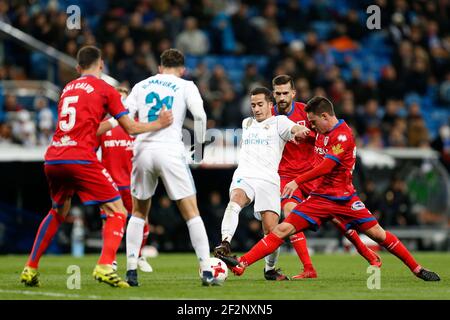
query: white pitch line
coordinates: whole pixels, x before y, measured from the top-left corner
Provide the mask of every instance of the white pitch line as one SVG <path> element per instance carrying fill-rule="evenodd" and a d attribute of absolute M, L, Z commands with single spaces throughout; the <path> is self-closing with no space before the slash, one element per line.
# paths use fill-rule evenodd
<path fill-rule="evenodd" d="M 99 299 L 112 300 L 117 299 L 112 297 L 106 297 L 95 295 L 87 295 L 69 294 L 53 292 L 46 292 L 26 290 L 6 290 L 0 289 L 0 293 L 13 294 L 18 294 L 31 296 L 36 295 L 51 297 L 60 298 L 68 298 L 91 299 Z M 127 297 L 125 294 L 124 297 L 130 300 L 196 300 L 192 298 L 171 298 L 163 299 L 159 297 L 149 297 L 145 296 L 141 297 Z"/>
<path fill-rule="evenodd" d="M 76 294 L 68 294 L 52 292 L 42 292 L 38 291 L 22 290 L 4 290 L 0 289 L 0 293 L 20 294 L 25 295 L 37 295 L 53 297 L 75 298 L 79 298 L 98 299 L 102 299 L 102 297 L 100 296 L 92 295 L 84 296 Z"/>

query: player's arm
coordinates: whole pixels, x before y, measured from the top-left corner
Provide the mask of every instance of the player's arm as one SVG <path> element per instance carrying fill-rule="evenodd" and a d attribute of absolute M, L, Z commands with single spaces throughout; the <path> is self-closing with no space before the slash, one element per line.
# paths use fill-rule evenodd
<path fill-rule="evenodd" d="M 292 181 L 287 184 L 283 190 L 282 197 L 291 197 L 294 192 L 300 184 L 313 180 L 330 173 L 338 163 L 334 160 L 329 158 L 324 158 L 324 160 L 316 167 L 309 171 L 302 174 L 297 177 Z"/>
<path fill-rule="evenodd" d="M 206 114 L 204 110 L 203 101 L 196 85 L 192 82 L 186 87 L 185 99 L 188 110 L 190 111 L 193 117 L 194 121 L 194 137 L 197 142 L 203 144 L 206 138 L 206 132 L 207 118 Z"/>
<path fill-rule="evenodd" d="M 310 134 L 310 130 L 305 126 L 297 124 L 288 118 L 284 115 L 276 116 L 277 122 L 277 126 L 278 132 L 281 138 L 286 141 L 294 139 L 299 140 L 306 138 Z"/>
<path fill-rule="evenodd" d="M 173 123 L 173 116 L 171 110 L 167 110 L 164 105 L 160 112 L 157 120 L 147 123 L 137 122 L 131 119 L 127 116 L 122 116 L 117 120 L 119 125 L 125 130 L 128 134 L 133 135 L 139 134 L 147 132 L 156 131 L 165 128 L 169 126 Z"/>
<path fill-rule="evenodd" d="M 118 123 L 114 118 L 111 118 L 107 120 L 101 122 L 98 128 L 96 135 L 99 136 L 103 135 L 103 134 L 112 129 L 119 124 Z"/>
<path fill-rule="evenodd" d="M 114 116 L 115 120 L 117 120 L 117 124 L 112 120 L 110 121 L 113 127 L 118 124 L 130 135 L 134 135 L 147 132 L 160 130 L 167 127 L 173 123 L 173 116 L 171 111 L 167 110 L 166 106 L 163 106 L 160 112 L 158 119 L 149 123 L 136 122 L 128 116 L 123 116 L 130 113 L 133 115 L 137 109 L 137 103 L 136 99 L 137 95 L 136 85 L 124 103 L 128 106 L 128 111 L 124 106 L 120 94 L 112 87 L 108 86 L 106 92 L 107 104 L 109 113 Z"/>
<path fill-rule="evenodd" d="M 126 130 L 128 134 L 134 135 L 151 131 L 156 131 L 164 128 L 172 124 L 173 120 L 172 112 L 167 110 L 163 108 L 157 120 L 150 123 L 142 123 L 133 121 L 130 117 L 121 117 L 117 120 L 113 118 L 111 118 L 105 121 L 101 122 L 97 131 L 96 135 L 100 136 L 119 125 L 120 125 Z M 128 120 L 124 120 L 123 118 L 128 118 Z M 123 119 L 122 124 L 120 119 Z"/>
<path fill-rule="evenodd" d="M 291 128 L 291 134 L 292 134 L 294 139 L 297 141 L 307 138 L 310 135 L 311 131 L 310 129 L 303 125 L 296 125 Z"/>

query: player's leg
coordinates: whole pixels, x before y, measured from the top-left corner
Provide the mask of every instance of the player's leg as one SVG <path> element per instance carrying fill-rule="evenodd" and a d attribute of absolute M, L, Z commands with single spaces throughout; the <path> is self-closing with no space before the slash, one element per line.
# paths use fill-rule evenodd
<path fill-rule="evenodd" d="M 293 213 L 288 216 L 283 222 L 279 224 L 266 236 L 262 239 L 245 254 L 238 259 L 234 259 L 231 257 L 221 257 L 236 275 L 242 275 L 246 267 L 261 259 L 279 248 L 283 243 L 285 238 L 291 235 L 305 230 L 309 228 L 316 230 L 320 225 L 324 219 L 328 219 L 328 214 L 315 214 L 316 211 L 321 212 L 323 211 L 323 200 L 318 197 L 311 197 L 298 205 L 294 208 Z"/>
<path fill-rule="evenodd" d="M 137 199 L 133 195 L 133 210 L 131 218 L 129 220 L 126 233 L 126 243 L 127 265 L 127 271 L 136 270 L 138 266 L 138 262 L 139 254 L 142 244 L 144 236 L 144 230 L 151 204 L 151 198 L 144 200 Z"/>
<path fill-rule="evenodd" d="M 76 191 L 83 204 L 87 205 L 91 205 L 95 204 L 99 205 L 106 215 L 106 219 L 102 231 L 102 251 L 93 272 L 94 279 L 105 283 L 114 287 L 129 287 L 127 283 L 120 278 L 114 270 L 112 265 L 124 234 L 124 229 L 126 224 L 127 214 L 116 185 L 106 169 L 100 163 L 96 162 L 88 165 L 76 165 L 73 171 L 76 187 Z"/>
<path fill-rule="evenodd" d="M 422 279 L 426 281 L 439 281 L 440 277 L 435 273 L 424 268 L 419 264 L 416 261 L 412 255 L 409 251 L 399 239 L 393 234 L 388 231 L 385 231 L 377 222 L 372 226 L 367 226 L 367 229 L 365 229 L 364 225 L 360 225 L 360 229 L 368 236 L 375 241 L 385 248 L 391 253 L 397 257 L 410 269 L 413 274 Z"/>
<path fill-rule="evenodd" d="M 74 192 L 75 185 L 72 180 L 71 166 L 61 165 L 45 165 L 44 169 L 48 184 L 53 207 L 42 221 L 37 232 L 31 253 L 24 269 L 21 275 L 21 282 L 28 286 L 39 286 L 38 274 L 37 269 L 41 257 L 46 250 L 61 224 L 68 213 L 70 208 L 71 198 Z"/>
<path fill-rule="evenodd" d="M 210 255 L 209 243 L 207 233 L 197 205 L 196 190 L 192 174 L 185 158 L 179 154 L 179 151 L 173 150 L 163 150 L 162 156 L 156 159 L 156 166 L 160 169 L 161 177 L 168 195 L 170 199 L 175 201 L 180 211 L 183 218 L 186 222 L 190 237 L 191 243 L 194 249 L 201 268 Z"/>
<path fill-rule="evenodd" d="M 42 221 L 37 232 L 33 246 L 27 262 L 24 269 L 21 274 L 21 282 L 28 286 L 40 286 L 40 284 L 37 271 L 40 259 L 43 254 L 47 249 L 56 233 L 70 210 L 71 198 L 69 197 L 63 201 L 63 204 L 51 209 L 44 219 Z"/>
<path fill-rule="evenodd" d="M 188 228 L 191 243 L 194 249 L 201 268 L 204 262 L 210 257 L 210 251 L 207 233 L 202 219 L 198 209 L 196 195 L 190 196 L 176 201 L 178 207 L 184 220 L 185 220 Z"/>
<path fill-rule="evenodd" d="M 294 234 L 289 237 L 290 242 L 297 254 L 300 260 L 303 265 L 303 271 L 298 274 L 293 276 L 292 279 L 317 278 L 317 272 L 313 266 L 312 261 L 310 257 L 307 245 L 307 241 L 305 236 L 303 232 L 299 232 Z M 285 217 L 289 216 L 298 203 L 292 201 L 288 201 L 284 203 L 283 210 Z"/>
<path fill-rule="evenodd" d="M 161 155 L 158 151 L 151 154 L 145 150 L 141 150 L 138 152 L 135 150 L 136 155 L 133 159 L 133 167 L 131 176 L 132 204 L 132 215 L 128 222 L 126 234 L 127 273 L 127 282 L 132 286 L 138 286 L 137 271 L 139 253 L 144 237 L 144 229 L 151 204 L 151 198 L 154 194 L 158 184 L 159 173 L 159 168 L 155 166 L 156 155 Z"/>
<path fill-rule="evenodd" d="M 393 234 L 388 231 L 385 231 L 378 223 L 376 219 L 357 196 L 354 196 L 351 200 L 344 204 L 333 207 L 334 215 L 347 226 L 355 228 L 364 233 L 377 243 L 385 248 L 391 253 L 396 256 L 418 277 L 426 281 L 439 281 L 440 279 L 438 275 L 425 269 L 417 263 L 412 255 L 399 239 Z"/>
<path fill-rule="evenodd" d="M 224 213 L 221 226 L 221 235 L 222 239 L 221 244 L 214 248 L 214 255 L 220 254 L 223 255 L 227 255 L 231 253 L 231 248 L 230 244 L 236 230 L 238 226 L 239 220 L 239 215 L 242 209 L 246 206 L 252 201 L 247 195 L 244 189 L 239 188 L 235 188 L 230 191 L 230 200 Z"/>
<path fill-rule="evenodd" d="M 287 218 L 284 222 L 279 224 L 267 235 L 253 246 L 249 251 L 239 258 L 236 258 L 228 256 L 218 256 L 224 261 L 234 274 L 239 276 L 242 275 L 246 268 L 252 264 L 277 250 L 283 243 L 285 238 L 297 232 L 296 227 L 289 222 Z M 305 220 L 305 227 L 298 230 L 305 230 L 308 224 Z"/>
<path fill-rule="evenodd" d="M 101 253 L 93 272 L 94 279 L 100 282 L 103 282 L 112 286 L 124 288 L 129 287 L 128 283 L 119 277 L 113 265 L 116 258 L 117 251 L 121 243 L 124 233 L 126 224 L 127 216 L 126 210 L 123 205 L 122 200 L 119 198 L 118 200 L 102 203 L 101 208 L 107 216 L 103 226 L 102 235 L 103 244 Z"/>
<path fill-rule="evenodd" d="M 351 229 L 347 230 L 343 224 L 337 219 L 333 218 L 331 221 L 343 236 L 345 236 L 356 248 L 358 253 L 368 261 L 370 265 L 381 267 L 382 264 L 381 259 L 377 254 L 366 246 L 361 240 L 358 234 L 355 230 Z"/>
<path fill-rule="evenodd" d="M 275 268 L 280 252 L 280 248 L 277 248 L 276 250 L 265 257 L 265 261 L 264 276 L 266 280 L 272 280 L 276 281 L 289 280 L 289 278 L 283 274 L 282 274 L 280 269 Z M 272 211 L 265 211 L 261 213 L 261 218 L 264 235 L 268 235 L 279 223 L 279 215 Z"/>
<path fill-rule="evenodd" d="M 143 256 L 142 252 L 144 247 L 146 246 L 150 231 L 150 225 L 149 227 L 148 216 L 147 218 L 144 225 L 143 232 L 143 238 L 139 252 L 138 265 L 139 269 L 144 272 L 153 272 L 153 268 L 152 267 L 147 260 L 145 256 Z"/>

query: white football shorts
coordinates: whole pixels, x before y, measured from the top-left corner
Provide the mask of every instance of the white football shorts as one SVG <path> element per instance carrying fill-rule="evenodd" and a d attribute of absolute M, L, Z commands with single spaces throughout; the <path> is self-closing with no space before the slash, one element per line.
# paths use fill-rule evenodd
<path fill-rule="evenodd" d="M 256 219 L 261 220 L 261 212 L 266 211 L 272 211 L 279 215 L 281 210 L 280 199 L 280 189 L 279 185 L 274 184 L 264 180 L 253 178 L 245 178 L 237 176 L 233 176 L 233 179 L 229 191 L 231 196 L 231 190 L 237 189 L 241 189 L 245 192 L 247 196 L 253 203 L 254 200 L 254 215 Z"/>
<path fill-rule="evenodd" d="M 173 150 L 169 148 L 145 148 L 141 147 L 134 150 L 133 165 L 131 180 L 131 194 L 136 198 L 140 200 L 146 200 L 153 196 L 158 184 L 158 179 L 160 176 L 170 200 L 179 200 L 196 194 L 196 190 L 191 171 L 185 157 L 185 154 L 178 149 Z"/>

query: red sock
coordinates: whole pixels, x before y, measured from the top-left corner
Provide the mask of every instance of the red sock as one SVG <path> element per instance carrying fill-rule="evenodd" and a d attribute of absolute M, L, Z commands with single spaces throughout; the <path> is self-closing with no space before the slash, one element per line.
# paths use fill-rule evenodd
<path fill-rule="evenodd" d="M 283 244 L 284 240 L 278 237 L 278 236 L 271 232 L 251 248 L 250 251 L 243 255 L 240 259 L 240 261 L 247 265 L 250 265 L 259 260 L 263 258 L 274 251 Z"/>
<path fill-rule="evenodd" d="M 290 237 L 290 241 L 304 267 L 304 270 L 314 270 L 310 256 L 308 251 L 306 238 L 303 232 L 298 232 Z"/>
<path fill-rule="evenodd" d="M 31 253 L 27 262 L 26 265 L 34 268 L 38 268 L 39 261 L 42 255 L 46 250 L 51 242 L 58 229 L 60 225 L 64 220 L 64 217 L 57 214 L 56 210 L 51 209 L 47 215 L 42 221 L 37 232 Z"/>
<path fill-rule="evenodd" d="M 414 273 L 418 272 L 421 266 L 416 262 L 414 258 L 408 250 L 398 238 L 393 234 L 387 231 L 386 232 L 386 238 L 383 242 L 379 243 L 381 246 L 385 247 L 388 251 L 396 256 L 406 264 L 410 270 Z"/>
<path fill-rule="evenodd" d="M 148 239 L 150 230 L 149 224 L 147 221 L 144 226 L 143 235 L 143 239 L 140 250 L 139 255 L 141 258 L 142 254 L 142 250 L 146 244 Z"/>
<path fill-rule="evenodd" d="M 123 237 L 126 220 L 126 216 L 120 213 L 108 214 L 105 222 L 102 233 L 103 239 L 103 246 L 101 254 L 97 264 L 111 264 L 115 259 L 116 253 L 120 245 L 121 241 Z"/>
<path fill-rule="evenodd" d="M 370 262 L 377 259 L 376 255 L 362 242 L 358 234 L 355 230 L 349 230 L 348 232 L 344 233 L 344 235 L 355 247 L 360 255 L 364 257 L 368 262 Z"/>

